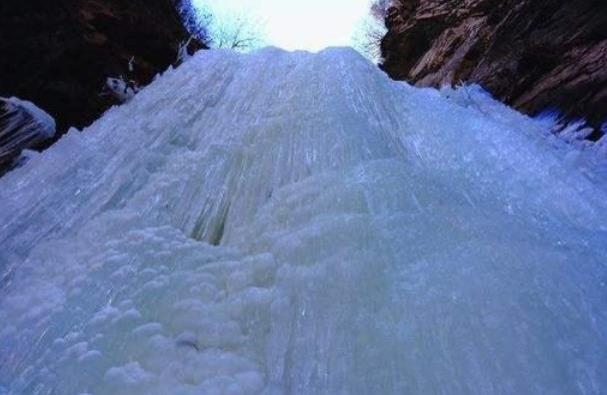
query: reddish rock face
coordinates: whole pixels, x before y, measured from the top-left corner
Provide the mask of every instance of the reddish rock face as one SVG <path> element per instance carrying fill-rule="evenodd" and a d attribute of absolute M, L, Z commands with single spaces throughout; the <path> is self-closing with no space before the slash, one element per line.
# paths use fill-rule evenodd
<path fill-rule="evenodd" d="M 438 86 L 466 81 L 480 83 L 496 96 L 519 109 L 531 114 L 552 107 L 558 108 L 568 117 L 583 116 L 596 126 L 607 118 L 607 1 L 603 0 L 396 0 L 388 13 L 386 24 L 389 30 L 382 43 L 383 67 L 391 77 L 424 86 Z"/>
<path fill-rule="evenodd" d="M 96 119 L 113 103 L 110 98 L 99 96 L 106 77 L 122 75 L 133 79 L 142 85 L 148 83 L 156 73 L 164 70 L 176 60 L 178 42 L 187 38 L 188 34 L 182 24 L 173 0 L 1 0 L 0 5 L 0 96 L 16 96 L 33 102 L 51 114 L 57 121 L 59 134 L 71 126 L 82 128 Z M 134 73 L 129 73 L 128 62 L 134 56 Z"/>

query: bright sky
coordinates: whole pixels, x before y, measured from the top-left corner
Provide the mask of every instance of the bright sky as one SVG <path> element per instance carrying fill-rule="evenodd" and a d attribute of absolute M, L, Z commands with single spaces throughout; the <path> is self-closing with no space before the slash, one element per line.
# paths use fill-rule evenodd
<path fill-rule="evenodd" d="M 370 0 L 203 0 L 193 0 L 194 4 L 208 5 L 217 14 L 236 12 L 240 14 L 244 13 L 249 16 L 262 21 L 264 34 L 267 44 L 290 50 L 301 49 L 312 51 L 317 51 L 329 46 L 346 46 L 351 45 L 351 40 L 357 25 L 369 12 Z"/>

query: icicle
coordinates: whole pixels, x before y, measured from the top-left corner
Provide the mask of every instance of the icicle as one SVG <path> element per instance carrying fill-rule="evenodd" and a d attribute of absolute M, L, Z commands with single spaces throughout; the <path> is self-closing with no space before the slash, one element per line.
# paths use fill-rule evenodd
<path fill-rule="evenodd" d="M 188 40 L 178 43 L 178 51 L 177 55 L 176 64 L 181 64 L 188 60 L 191 56 L 188 51 L 188 48 L 194 37 L 190 36 Z"/>

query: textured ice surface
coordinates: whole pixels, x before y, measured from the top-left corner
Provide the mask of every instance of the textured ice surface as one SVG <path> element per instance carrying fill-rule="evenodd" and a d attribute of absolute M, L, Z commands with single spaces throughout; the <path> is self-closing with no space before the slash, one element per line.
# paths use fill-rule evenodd
<path fill-rule="evenodd" d="M 207 50 L 165 74 L 126 105 L 111 110 L 83 134 L 73 130 L 49 150 L 0 180 L 0 393 L 19 394 L 456 394 L 519 393 L 596 394 L 607 392 L 607 207 L 604 176 L 593 156 L 542 136 L 543 123 L 523 116 L 477 92 L 419 89 L 391 81 L 351 49 L 330 49 L 315 55 L 269 48 L 249 55 Z"/>
<path fill-rule="evenodd" d="M 30 102 L 13 97 L 9 98 L 0 97 L 0 167 L 8 164 L 19 155 L 22 150 L 33 146 L 49 138 L 53 137 L 56 127 L 55 120 L 47 113 Z"/>

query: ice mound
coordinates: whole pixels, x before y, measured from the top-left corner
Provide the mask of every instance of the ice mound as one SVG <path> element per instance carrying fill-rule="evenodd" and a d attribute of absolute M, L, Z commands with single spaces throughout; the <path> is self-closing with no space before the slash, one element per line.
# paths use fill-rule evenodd
<path fill-rule="evenodd" d="M 24 149 L 30 148 L 54 136 L 56 127 L 55 120 L 47 113 L 30 102 L 13 97 L 9 98 L 0 97 L 0 170 L 9 165 L 15 160 Z"/>
<path fill-rule="evenodd" d="M 548 141 L 539 132 L 545 126 L 479 94 L 472 103 L 459 93 L 416 88 L 392 81 L 351 49 L 330 49 L 314 55 L 268 48 L 249 55 L 207 50 L 165 74 L 123 106 L 112 109 L 84 133 L 73 130 L 50 149 L 0 181 L 0 394 L 243 394 L 564 393 L 596 394 L 607 392 L 607 195 L 600 167 L 587 153 Z"/>

